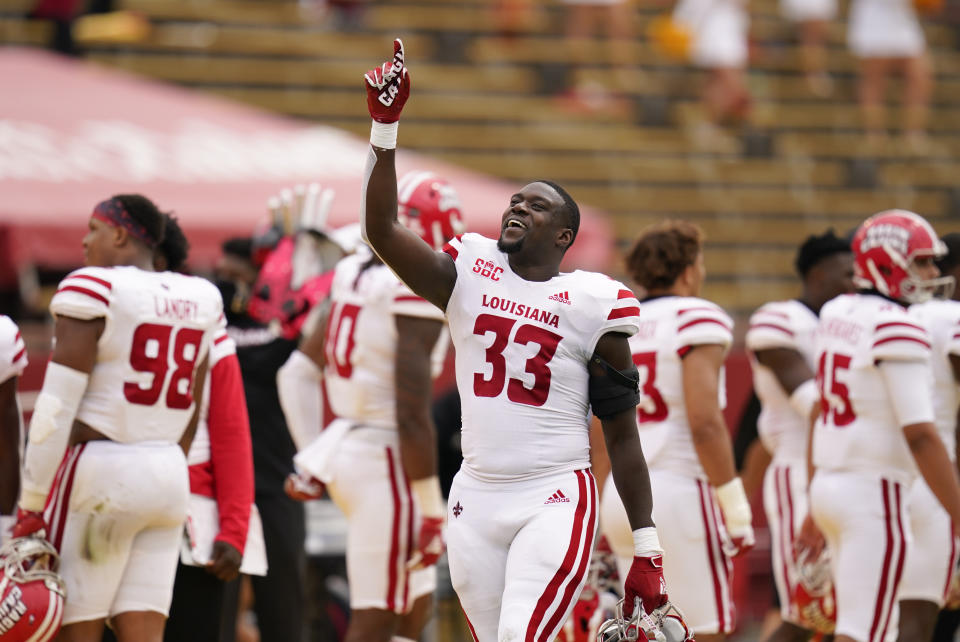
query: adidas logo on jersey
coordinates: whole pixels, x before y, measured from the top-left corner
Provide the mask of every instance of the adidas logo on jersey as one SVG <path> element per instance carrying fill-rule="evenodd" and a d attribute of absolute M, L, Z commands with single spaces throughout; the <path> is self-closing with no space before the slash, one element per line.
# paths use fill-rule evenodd
<path fill-rule="evenodd" d="M 560 302 L 569 305 L 572 303 L 569 297 L 568 291 L 564 291 L 555 294 L 548 297 L 548 299 Z"/>
<path fill-rule="evenodd" d="M 558 489 L 553 495 L 544 502 L 544 504 L 565 503 L 569 503 L 570 499 L 565 496 L 562 491 Z"/>

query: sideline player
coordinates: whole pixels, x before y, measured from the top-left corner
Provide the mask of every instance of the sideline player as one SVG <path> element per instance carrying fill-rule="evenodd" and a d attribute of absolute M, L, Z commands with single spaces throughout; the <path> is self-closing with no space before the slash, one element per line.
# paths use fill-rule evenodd
<path fill-rule="evenodd" d="M 170 602 L 189 490 L 185 452 L 195 421 L 196 400 L 205 376 L 205 362 L 213 334 L 223 324 L 222 301 L 215 287 L 206 280 L 167 272 L 153 273 L 153 250 L 164 235 L 164 218 L 152 202 L 140 195 L 118 195 L 95 206 L 83 244 L 86 266 L 64 278 L 51 302 L 56 341 L 30 425 L 16 536 L 45 533 L 61 555 L 60 570 L 67 588 L 60 640 L 99 641 L 107 617 L 120 641 L 160 642 Z"/>
<path fill-rule="evenodd" d="M 947 590 L 950 586 L 958 555 L 957 541 L 949 517 L 922 479 L 917 479 L 910 490 L 908 500 L 910 523 L 913 540 L 907 559 L 899 595 L 901 614 L 899 639 L 905 642 L 931 639 L 939 610 L 944 606 Z M 933 393 L 934 423 L 951 459 L 955 462 L 960 394 L 960 294 L 954 286 L 952 299 L 935 299 L 912 306 L 909 313 L 927 329 L 931 345 L 934 382 Z M 950 234 L 942 239 L 948 253 L 936 262 L 942 273 L 955 282 L 960 275 L 960 235 Z"/>
<path fill-rule="evenodd" d="M 0 543 L 4 542 L 15 519 L 15 509 L 20 490 L 20 463 L 23 437 L 22 420 L 17 394 L 18 379 L 27 365 L 27 354 L 25 345 L 17 325 L 8 317 L 0 314 Z"/>
<path fill-rule="evenodd" d="M 918 469 L 956 527 L 960 526 L 960 489 L 955 471 L 933 423 L 935 417 L 931 398 L 930 337 L 904 307 L 928 299 L 939 281 L 934 259 L 944 251 L 928 221 L 910 211 L 892 210 L 875 214 L 860 226 L 853 239 L 857 293 L 839 296 L 823 306 L 815 337 L 818 388 L 823 403 L 813 433 L 812 456 L 815 473 L 810 484 L 810 515 L 829 545 L 837 602 L 836 642 L 878 642 L 895 637 L 899 619 L 897 596 L 909 547 L 905 501 Z"/>
<path fill-rule="evenodd" d="M 579 226 L 579 208 L 566 191 L 551 181 L 530 182 L 509 199 L 498 241 L 466 233 L 437 252 L 398 221 L 395 158 L 397 122 L 411 87 L 400 40 L 396 40 L 393 60 L 366 74 L 368 108 L 374 120 L 364 185 L 365 235 L 376 252 L 414 292 L 445 311 L 456 353 L 456 375 L 463 406 L 463 464 L 452 485 L 447 508 L 448 551 L 451 579 L 476 640 L 480 642 L 523 639 L 554 640 L 586 579 L 597 523 L 596 483 L 589 469 L 588 410 L 602 420 L 613 472 L 634 532 L 636 556 L 626 581 L 625 613 L 631 614 L 636 596 L 648 612 L 666 601 L 659 543 L 653 523 L 649 480 L 636 426 L 637 377 L 626 338 L 638 329 L 638 304 L 631 290 L 604 275 L 582 271 L 559 273 L 559 265 Z"/>
<path fill-rule="evenodd" d="M 795 538 L 807 514 L 807 448 L 812 411 L 819 401 L 814 372 L 814 336 L 821 307 L 834 297 L 853 291 L 853 255 L 848 241 L 838 237 L 831 230 L 821 235 L 808 237 L 798 250 L 795 265 L 802 282 L 802 292 L 798 299 L 766 303 L 751 316 L 745 343 L 752 359 L 754 387 L 762 406 L 757 429 L 763 446 L 773 459 L 764 476 L 763 501 L 770 530 L 773 572 L 779 598 L 782 623 L 769 637 L 770 642 L 803 641 L 811 636 L 790 597 L 798 581 L 795 550 Z"/>
<path fill-rule="evenodd" d="M 436 433 L 431 416 L 431 379 L 441 370 L 448 343 L 442 311 L 412 292 L 366 247 L 337 263 L 331 292 L 328 322 L 307 339 L 291 359 L 308 359 L 315 368 L 323 367 L 331 408 L 338 418 L 294 458 L 299 471 L 325 483 L 330 496 L 347 516 L 347 569 L 350 591 L 351 616 L 346 638 L 348 642 L 410 641 L 419 639 L 431 614 L 432 596 L 437 584 L 435 564 L 443 549 L 441 531 L 445 509 L 436 466 Z M 459 200 L 453 188 L 444 180 L 429 172 L 412 172 L 400 182 L 401 219 L 436 250 L 462 230 Z M 285 366 L 280 375 L 281 399 L 293 402 L 298 395 L 292 388 L 306 380 L 319 387 L 319 377 L 291 377 Z M 320 417 L 297 417 L 299 405 L 284 402 L 291 427 L 303 421 L 317 422 Z"/>
<path fill-rule="evenodd" d="M 636 411 L 640 438 L 649 465 L 654 504 L 654 518 L 663 537 L 665 575 L 674 601 L 684 612 L 686 624 L 704 641 L 721 640 L 734 629 L 734 615 L 730 558 L 747 550 L 754 545 L 751 509 L 735 467 L 730 438 L 722 414 L 723 390 L 723 363 L 732 340 L 733 321 L 719 306 L 698 296 L 705 278 L 701 228 L 684 221 L 667 221 L 643 229 L 626 260 L 628 271 L 648 295 L 640 302 L 640 331 L 629 339 L 634 363 L 639 367 L 642 395 Z M 631 529 L 617 493 L 620 480 L 607 480 L 601 504 L 601 522 L 623 572 L 632 555 Z"/>

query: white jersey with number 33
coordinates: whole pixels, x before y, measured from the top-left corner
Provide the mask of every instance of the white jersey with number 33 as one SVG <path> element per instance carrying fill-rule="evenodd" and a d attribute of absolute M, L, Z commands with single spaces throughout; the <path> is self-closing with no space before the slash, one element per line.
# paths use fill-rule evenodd
<path fill-rule="evenodd" d="M 638 328 L 638 303 L 633 293 L 621 283 L 601 274 L 581 271 L 562 273 L 544 282 L 525 281 L 510 269 L 508 255 L 498 250 L 496 241 L 474 233 L 453 239 L 444 249 L 455 261 L 458 276 L 446 310 L 456 354 L 456 376 L 461 398 L 463 422 L 462 445 L 464 460 L 462 470 L 479 479 L 493 481 L 526 479 L 589 467 L 588 412 L 589 406 L 587 365 L 601 336 L 611 331 L 632 336 Z"/>
<path fill-rule="evenodd" d="M 817 469 L 867 472 L 887 477 L 908 485 L 918 472 L 901 428 L 910 423 L 933 420 L 932 399 L 916 399 L 916 418 L 898 418 L 877 363 L 887 361 L 919 362 L 929 366 L 931 349 L 928 333 L 902 306 L 876 295 L 850 294 L 837 297 L 823 306 L 815 338 L 818 387 L 823 401 L 814 431 L 813 462 Z M 932 379 L 925 388 L 932 389 Z"/>
<path fill-rule="evenodd" d="M 733 321 L 719 306 L 703 299 L 691 297 L 666 296 L 648 299 L 640 303 L 641 322 L 639 332 L 630 339 L 633 359 L 639 370 L 641 399 L 637 409 L 639 433 L 650 470 L 667 470 L 692 478 L 705 477 L 693 444 L 693 438 L 687 417 L 683 381 L 683 357 L 693 348 L 700 345 L 720 345 L 725 351 L 732 342 Z M 721 375 L 718 394 L 721 407 L 725 406 L 725 391 Z"/>
<path fill-rule="evenodd" d="M 382 263 L 364 267 L 371 257 L 369 252 L 362 251 L 338 261 L 331 289 L 331 303 L 325 344 L 326 356 L 325 380 L 331 409 L 339 417 L 367 425 L 388 428 L 396 428 L 396 400 L 395 367 L 398 335 L 395 317 L 402 316 L 444 321 L 443 312 L 435 306 L 412 292 Z M 431 355 L 432 374 L 436 376 L 442 368 L 449 340 L 446 332 L 442 332 Z"/>
<path fill-rule="evenodd" d="M 97 347 L 97 358 L 76 417 L 114 441 L 125 443 L 151 441 L 178 442 L 193 412 L 192 386 L 195 369 L 209 351 L 214 334 L 224 323 L 221 295 L 213 284 L 204 279 L 168 272 L 147 272 L 132 266 L 107 268 L 87 267 L 70 273 L 60 284 L 50 304 L 51 314 L 85 320 L 104 318 L 105 325 Z"/>

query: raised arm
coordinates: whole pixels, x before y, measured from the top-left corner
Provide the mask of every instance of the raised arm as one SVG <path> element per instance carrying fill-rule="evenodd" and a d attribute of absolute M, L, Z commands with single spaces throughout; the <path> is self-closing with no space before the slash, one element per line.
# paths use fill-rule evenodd
<path fill-rule="evenodd" d="M 435 251 L 417 235 L 402 225 L 397 218 L 398 203 L 395 152 L 399 117 L 410 92 L 410 75 L 405 65 L 403 44 L 398 38 L 394 43 L 394 58 L 365 74 L 368 108 L 373 121 L 371 133 L 371 148 L 364 174 L 362 201 L 364 209 L 361 219 L 364 237 L 379 256 L 414 292 L 444 310 L 456 281 L 456 269 L 452 259 L 446 254 Z"/>

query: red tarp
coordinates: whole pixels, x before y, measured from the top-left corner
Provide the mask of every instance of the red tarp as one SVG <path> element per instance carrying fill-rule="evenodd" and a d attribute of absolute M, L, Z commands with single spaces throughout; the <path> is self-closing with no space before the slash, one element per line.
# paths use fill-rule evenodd
<path fill-rule="evenodd" d="M 265 215 L 265 200 L 285 186 L 314 181 L 337 190 L 330 221 L 335 226 L 358 220 L 360 178 L 368 147 L 367 142 L 333 128 L 314 126 L 166 84 L 162 84 L 36 50 L 0 48 L 0 230 L 0 282 L 11 283 L 14 269 L 25 262 L 66 269 L 82 262 L 80 242 L 92 205 L 114 193 L 141 192 L 179 217 L 193 245 L 191 265 L 210 265 L 217 255 L 220 241 L 227 236 L 248 234 Z M 428 168 L 447 178 L 460 193 L 468 229 L 493 236 L 498 233 L 500 216 L 517 186 L 410 153 L 398 154 L 398 172 Z M 580 233 L 565 266 L 604 268 L 613 246 L 609 226 L 599 213 L 585 211 Z M 363 99 L 358 68 L 358 102 Z"/>

